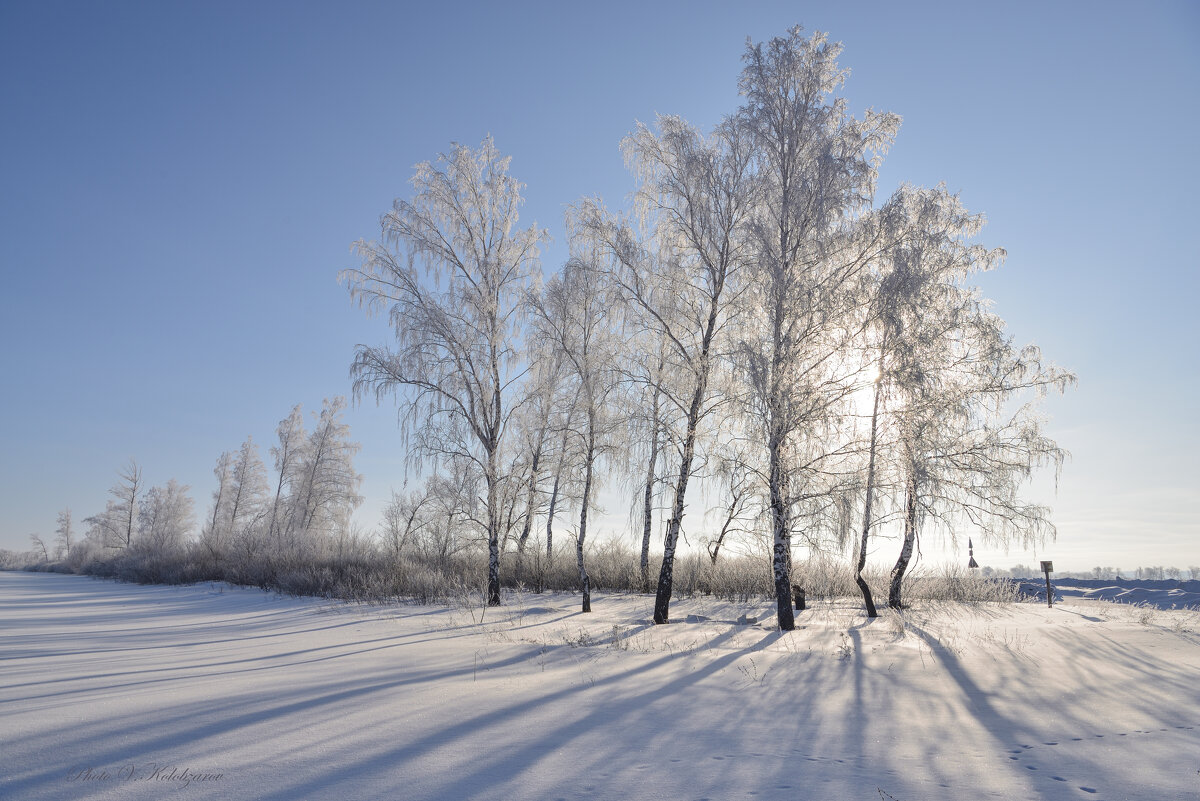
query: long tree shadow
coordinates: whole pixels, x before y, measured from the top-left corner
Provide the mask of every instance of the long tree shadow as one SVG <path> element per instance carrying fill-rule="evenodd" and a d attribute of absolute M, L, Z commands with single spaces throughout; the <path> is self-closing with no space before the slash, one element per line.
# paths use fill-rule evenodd
<path fill-rule="evenodd" d="M 624 697 L 618 701 L 597 705 L 569 722 L 544 731 L 512 748 L 499 747 L 490 754 L 479 754 L 472 768 L 439 787 L 438 794 L 446 798 L 470 798 L 494 784 L 497 777 L 513 767 L 533 764 L 540 758 L 604 724 L 631 719 L 646 711 L 648 704 L 659 698 L 676 697 L 699 682 L 723 670 L 745 655 L 761 650 L 779 638 L 778 632 L 770 632 L 746 648 L 730 651 L 705 663 L 700 669 Z M 541 707 L 558 703 L 585 692 L 636 686 L 639 676 L 654 674 L 669 664 L 687 658 L 683 652 L 664 656 L 596 680 L 590 684 L 563 688 L 480 714 L 442 728 L 401 747 L 382 751 L 370 757 L 344 763 L 314 784 L 310 781 L 303 784 L 303 791 L 325 795 L 354 777 L 383 774 L 444 749 L 453 751 L 477 733 L 516 720 Z M 291 801 L 302 788 L 289 785 L 263 797 L 263 801 Z M 735 635 L 734 630 L 728 630 L 709 643 L 709 647 L 718 646 Z"/>

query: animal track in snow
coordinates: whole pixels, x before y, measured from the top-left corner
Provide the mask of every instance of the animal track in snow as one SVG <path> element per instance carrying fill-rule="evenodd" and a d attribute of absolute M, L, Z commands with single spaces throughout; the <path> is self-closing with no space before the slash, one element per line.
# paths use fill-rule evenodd
<path fill-rule="evenodd" d="M 1037 761 L 1037 749 L 1041 747 L 1055 747 L 1065 743 L 1065 747 L 1054 752 L 1055 756 L 1051 757 L 1050 752 L 1046 753 L 1046 759 L 1057 760 L 1066 756 L 1073 750 L 1069 747 L 1073 743 L 1083 743 L 1086 737 L 1070 737 L 1068 742 L 1064 739 L 1042 741 L 1038 744 L 1015 743 L 1013 747 L 1005 750 L 1005 754 L 1009 760 L 1019 763 L 1025 769 L 1031 772 L 1039 772 L 1043 766 L 1029 763 Z M 1124 732 L 1092 733 L 1090 737 L 1101 739 L 1107 737 L 1128 737 L 1132 735 L 1146 735 L 1172 731 L 1171 727 L 1170 728 L 1136 729 Z M 1092 795 L 1099 793 L 1097 788 L 1086 785 L 1076 785 L 1079 791 Z M 1042 774 L 1057 782 L 1068 783 L 1070 779 L 1062 775 Z M 1172 728 L 1180 731 L 1195 730 L 1196 726 L 1177 725 Z M 1052 768 L 1061 769 L 1066 766 L 1051 765 Z"/>

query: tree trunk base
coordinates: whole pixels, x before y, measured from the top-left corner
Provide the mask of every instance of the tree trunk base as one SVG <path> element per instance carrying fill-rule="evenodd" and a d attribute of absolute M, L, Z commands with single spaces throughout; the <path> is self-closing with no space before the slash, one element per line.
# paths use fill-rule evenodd
<path fill-rule="evenodd" d="M 856 575 L 856 582 L 863 596 L 865 606 L 868 618 L 875 618 L 879 616 L 869 587 L 860 574 Z"/>
<path fill-rule="evenodd" d="M 792 599 L 790 586 L 785 578 L 782 582 L 776 582 L 777 617 L 779 629 L 783 631 L 791 631 L 795 629 L 795 621 L 792 606 Z"/>

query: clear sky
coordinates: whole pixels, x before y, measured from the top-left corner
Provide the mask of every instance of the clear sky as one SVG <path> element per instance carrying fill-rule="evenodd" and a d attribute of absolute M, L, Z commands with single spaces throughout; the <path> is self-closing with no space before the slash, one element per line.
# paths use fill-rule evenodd
<path fill-rule="evenodd" d="M 1054 502 L 1060 538 L 1044 553 L 976 554 L 993 566 L 1053 557 L 1059 569 L 1200 563 L 1197 274 L 1196 130 L 1200 130 L 1200 7 L 1193 2 L 944 4 L 808 2 L 424 3 L 63 2 L 6 0 L 0 4 L 0 400 L 0 547 L 25 550 L 32 532 L 51 539 L 56 511 L 69 505 L 78 520 L 101 509 L 118 465 L 135 456 L 153 484 L 174 477 L 192 486 L 198 513 L 209 503 L 215 457 L 253 433 L 266 460 L 275 425 L 297 402 L 318 410 L 323 397 L 350 393 L 347 372 L 356 342 L 383 343 L 386 327 L 352 306 L 335 273 L 355 263 L 350 242 L 378 235 L 378 216 L 408 192 L 412 167 L 458 141 L 474 145 L 490 132 L 527 188 L 523 221 L 548 226 L 556 241 L 543 255 L 548 272 L 564 259 L 563 208 L 587 193 L 619 206 L 633 185 L 617 146 L 636 121 L 675 112 L 706 128 L 737 106 L 736 80 L 747 35 L 760 42 L 798 23 L 844 42 L 850 106 L 896 111 L 905 122 L 881 173 L 881 198 L 901 182 L 944 183 L 990 220 L 980 241 L 1009 250 L 1008 263 L 982 284 L 1018 342 L 1036 341 L 1052 360 L 1079 373 L 1078 389 L 1047 404 L 1051 434 L 1072 453 Z M 368 403 L 349 412 L 366 480 L 360 522 L 369 528 L 404 471 L 394 408 Z"/>

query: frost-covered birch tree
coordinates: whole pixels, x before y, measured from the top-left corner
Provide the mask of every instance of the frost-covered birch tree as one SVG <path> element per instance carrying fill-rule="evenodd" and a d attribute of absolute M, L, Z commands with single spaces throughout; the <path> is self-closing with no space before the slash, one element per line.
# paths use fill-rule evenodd
<path fill-rule="evenodd" d="M 352 367 L 356 395 L 397 393 L 402 399 L 400 421 L 410 435 L 416 456 L 467 459 L 476 465 L 485 483 L 485 532 L 489 547 L 488 604 L 500 605 L 500 546 L 504 534 L 503 489 L 507 433 L 523 369 L 519 334 L 523 294 L 539 276 L 538 247 L 547 235 L 535 226 L 517 229 L 522 186 L 508 174 L 509 159 L 500 155 L 490 137 L 476 150 L 456 144 L 436 162 L 418 164 L 413 180 L 413 200 L 398 200 L 381 221 L 381 241 L 359 241 L 355 246 L 363 264 L 341 274 L 352 295 L 369 309 L 387 308 L 396 339 L 395 347 L 359 345 Z"/>
<path fill-rule="evenodd" d="M 270 450 L 275 470 L 276 479 L 268 525 L 268 538 L 272 546 L 278 551 L 285 545 L 284 539 L 289 527 L 290 511 L 288 502 L 292 489 L 298 482 L 302 452 L 307 435 L 304 428 L 302 407 L 298 403 L 278 425 L 276 431 L 277 443 Z"/>
<path fill-rule="evenodd" d="M 255 443 L 248 436 L 237 452 L 222 452 L 213 470 L 218 485 L 213 492 L 212 509 L 202 529 L 199 544 L 206 557 L 213 561 L 225 558 L 249 558 L 261 543 L 257 541 L 259 536 L 258 523 L 269 515 L 265 506 L 268 490 L 266 471 Z M 296 448 L 293 438 L 293 424 L 300 425 L 298 417 L 288 416 L 282 429 L 281 455 L 289 471 L 295 462 Z M 270 513 L 285 506 L 286 496 L 282 494 L 287 481 L 280 481 L 277 504 L 271 508 Z M 271 519 L 269 528 L 275 524 Z"/>
<path fill-rule="evenodd" d="M 249 435 L 239 449 L 232 466 L 227 497 L 226 516 L 228 531 L 239 538 L 265 515 L 264 506 L 269 488 L 264 464 L 259 454 L 257 445 Z"/>
<path fill-rule="evenodd" d="M 195 523 L 192 499 L 188 493 L 189 487 L 171 478 L 166 485 L 151 487 L 143 496 L 139 503 L 138 528 L 135 543 L 136 549 L 146 555 L 157 558 L 167 558 L 178 552 L 185 542 Z"/>
<path fill-rule="evenodd" d="M 516 420 L 523 467 L 521 471 L 525 488 L 520 534 L 517 538 L 518 555 L 524 555 L 536 516 L 542 504 L 541 484 L 546 468 L 547 456 L 551 456 L 558 433 L 553 430 L 554 407 L 562 390 L 563 361 L 559 353 L 542 353 L 539 359 L 531 353 L 527 398 Z M 536 337 L 531 342 L 531 347 L 540 349 L 540 344 Z"/>
<path fill-rule="evenodd" d="M 874 600 L 862 574 L 867 557 L 871 529 L 876 523 L 877 497 L 889 489 L 886 457 L 897 445 L 887 438 L 894 433 L 895 411 L 903 408 L 907 397 L 918 391 L 936 371 L 939 349 L 953 341 L 954 333 L 974 299 L 955 284 L 973 271 L 990 269 L 1003 253 L 966 244 L 979 230 L 983 220 L 966 212 L 956 198 L 940 186 L 931 190 L 902 185 L 870 219 L 883 246 L 873 256 L 870 271 L 863 275 L 862 373 L 869 379 L 870 404 L 869 429 L 861 522 L 854 550 L 854 573 L 869 617 L 878 616 Z"/>
<path fill-rule="evenodd" d="M 531 297 L 535 336 L 562 364 L 566 380 L 573 385 L 576 427 L 568 429 L 574 436 L 582 480 L 579 523 L 576 533 L 576 557 L 582 597 L 582 612 L 591 612 L 590 580 L 585 563 L 585 545 L 594 490 L 599 481 L 596 471 L 597 460 L 612 450 L 611 439 L 615 423 L 610 398 L 617 385 L 615 329 L 612 292 L 598 263 L 593 243 L 587 242 L 585 235 L 578 235 L 572 245 L 581 251 L 546 283 L 541 292 Z"/>
<path fill-rule="evenodd" d="M 864 243 L 854 218 L 872 202 L 878 159 L 891 143 L 900 122 L 896 115 L 867 112 L 861 121 L 848 114 L 845 99 L 833 95 L 847 76 L 836 60 L 842 48 L 819 32 L 806 39 L 798 26 L 786 36 L 747 47 L 739 88 L 746 99 L 737 120 L 753 145 L 755 173 L 760 188 L 753 223 L 754 258 L 747 280 L 747 302 L 754 311 L 739 332 L 739 357 L 750 390 L 745 408 L 764 450 L 762 474 L 772 530 L 772 567 L 780 629 L 794 629 L 790 570 L 794 509 L 810 492 L 805 473 L 821 459 L 830 444 L 823 438 L 831 405 L 846 391 L 837 370 L 847 337 L 844 320 L 853 279 L 863 270 L 873 243 Z"/>
<path fill-rule="evenodd" d="M 217 486 L 213 493 L 212 511 L 201 532 L 201 544 L 214 556 L 223 552 L 228 533 L 224 523 L 227 513 L 234 460 L 233 453 L 225 451 L 220 454 L 213 470 L 214 476 L 217 480 Z"/>
<path fill-rule="evenodd" d="M 56 548 L 63 558 L 69 558 L 74 544 L 75 532 L 71 510 L 65 506 L 58 514 L 56 520 Z"/>
<path fill-rule="evenodd" d="M 722 550 L 728 540 L 753 531 L 753 518 L 757 510 L 753 502 L 756 495 L 756 476 L 750 467 L 751 461 L 738 446 L 745 443 L 735 440 L 723 444 L 732 450 L 718 459 L 717 476 L 724 491 L 724 504 L 713 510 L 719 513 L 720 525 L 715 534 L 705 538 L 705 548 L 711 563 L 715 566 Z"/>
<path fill-rule="evenodd" d="M 289 533 L 308 537 L 315 533 L 329 533 L 334 527 L 347 525 L 351 512 L 363 501 L 356 491 L 363 478 L 354 470 L 353 460 L 361 446 L 351 440 L 349 426 L 342 420 L 345 398 L 326 399 L 312 431 L 300 451 L 290 505 Z"/>
<path fill-rule="evenodd" d="M 976 531 L 982 542 L 1029 547 L 1055 535 L 1047 506 L 1022 500 L 1021 487 L 1037 468 L 1050 465 L 1059 470 L 1068 454 L 1045 434 L 1036 402 L 1049 391 L 1064 391 L 1076 381 L 1074 375 L 1044 362 L 1037 347 L 1015 348 L 1004 332 L 1004 321 L 976 305 L 972 319 L 960 337 L 958 351 L 940 373 L 909 393 L 899 414 L 899 454 L 903 480 L 904 535 L 900 554 L 892 571 L 889 590 L 889 607 L 902 608 L 902 583 L 925 521 L 936 520 L 951 540 L 964 525 Z"/>
<path fill-rule="evenodd" d="M 137 518 L 140 501 L 145 490 L 142 475 L 142 469 L 133 458 L 126 465 L 118 471 L 119 482 L 108 491 L 116 499 L 107 502 L 105 510 L 84 520 L 89 527 L 88 532 L 89 538 L 108 548 L 128 549 L 132 543 L 137 529 Z"/>
<path fill-rule="evenodd" d="M 647 243 L 640 242 L 633 225 L 611 217 L 595 201 L 582 204 L 578 218 L 614 262 L 610 275 L 622 296 L 633 325 L 641 328 L 651 341 L 663 341 L 666 369 L 677 379 L 661 399 L 678 413 L 671 439 L 679 445 L 671 511 L 664 536 L 664 554 L 656 592 L 654 623 L 668 623 L 675 557 L 686 507 L 687 487 L 696 467 L 696 454 L 704 423 L 715 408 L 711 385 L 727 336 L 735 303 L 738 274 L 748 259 L 744 227 L 753 205 L 753 182 L 750 173 L 750 146 L 740 127 L 726 120 L 708 138 L 677 116 L 659 116 L 657 133 L 643 124 L 624 142 L 626 156 L 641 181 L 637 195 L 641 222 L 650 232 Z"/>
<path fill-rule="evenodd" d="M 661 455 L 668 428 L 665 418 L 667 414 L 663 385 L 667 379 L 665 349 L 660 341 L 652 354 L 645 354 L 644 362 L 626 380 L 633 385 L 635 411 L 628 416 L 629 427 L 632 434 L 631 455 L 641 455 L 644 459 L 644 474 L 640 475 L 640 514 L 641 534 L 639 564 L 642 592 L 649 592 L 651 587 L 650 566 L 650 548 L 654 526 L 655 496 L 660 483 L 662 470 L 659 465 L 664 461 Z"/>
<path fill-rule="evenodd" d="M 554 475 L 547 502 L 545 533 L 546 555 L 548 559 L 553 558 L 553 543 L 554 521 L 561 502 L 575 482 L 570 470 L 573 452 L 570 446 L 570 434 L 575 418 L 577 399 L 574 394 L 561 396 L 560 410 L 552 410 L 554 428 L 558 441 L 554 456 Z"/>
<path fill-rule="evenodd" d="M 384 511 L 380 531 L 384 544 L 393 560 L 398 560 L 415 542 L 424 528 L 431 524 L 427 513 L 434 501 L 432 482 L 427 480 L 421 486 L 405 492 L 392 491 L 391 499 Z"/>
<path fill-rule="evenodd" d="M 30 534 L 29 536 L 35 555 L 39 550 L 41 553 L 41 560 L 44 562 L 49 561 L 50 557 L 48 548 L 43 538 L 37 534 Z"/>
<path fill-rule="evenodd" d="M 904 530 L 901 551 L 891 575 L 888 606 L 902 607 L 901 587 L 925 520 L 939 520 L 951 537 L 963 524 L 979 530 L 985 541 L 1033 544 L 1054 532 L 1045 507 L 1021 501 L 1018 488 L 1039 464 L 1061 465 L 1066 453 L 1044 435 L 1033 404 L 1013 405 L 1027 391 L 1039 397 L 1048 390 L 1066 390 L 1075 376 L 1044 362 L 1037 348 L 1015 349 L 1003 323 L 969 283 L 970 276 L 1000 264 L 1005 252 L 969 243 L 982 230 L 983 216 L 967 213 L 958 198 L 941 188 L 921 189 L 904 186 L 897 191 L 882 210 L 883 226 L 892 230 L 887 248 L 879 255 L 865 334 L 876 372 L 866 497 L 857 564 L 861 570 L 872 520 L 874 494 L 889 491 L 897 495 Z M 885 427 L 893 433 L 886 444 L 877 433 Z"/>

